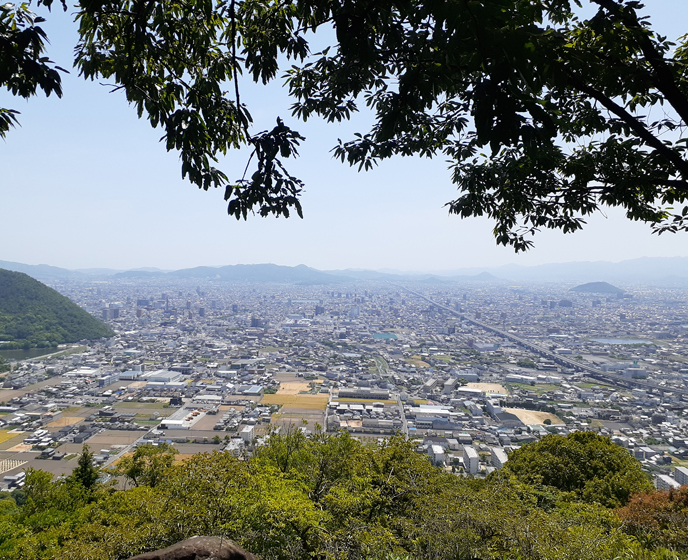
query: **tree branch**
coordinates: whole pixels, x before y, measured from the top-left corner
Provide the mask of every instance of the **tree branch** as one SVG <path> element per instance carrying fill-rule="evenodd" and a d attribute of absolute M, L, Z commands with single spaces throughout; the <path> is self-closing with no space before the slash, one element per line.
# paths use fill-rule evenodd
<path fill-rule="evenodd" d="M 656 85 L 657 89 L 663 93 L 668 101 L 677 112 L 684 122 L 688 123 L 688 100 L 677 86 L 671 69 L 662 55 L 657 49 L 650 38 L 649 32 L 643 27 L 635 16 L 635 12 L 631 15 L 613 0 L 590 0 L 608 11 L 630 29 L 637 31 L 638 43 L 647 61 L 653 69 L 657 80 Z"/>
<path fill-rule="evenodd" d="M 241 111 L 240 95 L 239 91 L 237 66 L 236 43 L 236 17 L 235 0 L 232 0 L 230 5 L 231 27 L 231 40 L 232 62 L 232 69 L 234 81 L 237 111 Z"/>
<path fill-rule="evenodd" d="M 662 182 L 663 185 L 669 186 L 677 190 L 682 191 L 688 192 L 688 182 L 679 180 L 667 180 Z"/>
<path fill-rule="evenodd" d="M 688 180 L 688 163 L 678 154 L 672 150 L 660 140 L 639 121 L 621 106 L 595 88 L 585 83 L 569 71 L 568 74 L 571 85 L 582 92 L 596 100 L 603 106 L 618 117 L 635 132 L 637 136 L 675 166 L 680 175 Z"/>

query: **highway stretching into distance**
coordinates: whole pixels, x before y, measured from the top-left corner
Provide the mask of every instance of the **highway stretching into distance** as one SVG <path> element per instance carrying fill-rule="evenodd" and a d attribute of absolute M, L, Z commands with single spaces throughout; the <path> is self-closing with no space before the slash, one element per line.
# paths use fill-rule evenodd
<path fill-rule="evenodd" d="M 667 392 L 678 394 L 684 397 L 688 397 L 688 389 L 671 386 L 664 386 L 649 380 L 628 378 L 615 373 L 602 371 L 592 366 L 555 353 L 548 349 L 533 343 L 511 333 L 497 328 L 439 303 L 419 293 L 404 287 L 398 286 L 406 291 L 426 301 L 439 309 L 509 340 L 535 353 L 560 365 L 572 368 L 577 371 L 583 371 L 599 381 L 606 381 L 618 385 L 636 387 L 651 391 L 655 390 L 663 394 Z"/>

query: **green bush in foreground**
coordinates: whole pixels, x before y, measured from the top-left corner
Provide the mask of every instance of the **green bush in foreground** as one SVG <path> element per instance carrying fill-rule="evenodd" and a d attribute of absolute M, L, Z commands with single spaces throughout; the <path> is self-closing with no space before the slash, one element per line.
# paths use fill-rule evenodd
<path fill-rule="evenodd" d="M 534 488 L 505 470 L 483 481 L 458 477 L 431 465 L 426 457 L 417 453 L 414 444 L 399 436 L 368 446 L 343 433 L 331 436 L 320 432 L 307 436 L 298 430 L 271 436 L 270 443 L 249 460 L 240 460 L 226 453 L 201 454 L 173 464 L 174 449 L 167 448 L 155 453 L 145 448 L 137 460 L 124 465 L 118 472 L 136 478 L 138 485 L 121 491 L 102 483 L 85 489 L 77 476 L 55 481 L 40 471 L 29 472 L 24 490 L 0 502 L 0 560 L 115 560 L 163 547 L 195 535 L 221 535 L 234 540 L 265 560 L 318 559 L 423 559 L 588 560 L 685 558 L 665 549 L 650 549 L 628 534 L 614 509 L 576 499 L 576 493 L 562 492 L 552 486 Z M 151 468 L 156 473 L 154 487 L 147 484 Z"/>

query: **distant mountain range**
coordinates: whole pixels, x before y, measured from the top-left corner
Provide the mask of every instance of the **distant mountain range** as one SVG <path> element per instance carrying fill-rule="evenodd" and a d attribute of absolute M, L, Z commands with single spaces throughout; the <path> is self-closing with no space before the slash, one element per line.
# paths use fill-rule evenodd
<path fill-rule="evenodd" d="M 644 257 L 619 262 L 599 261 L 592 262 L 588 261 L 557 263 L 529 266 L 511 264 L 495 267 L 468 268 L 448 271 L 436 274 L 451 276 L 462 275 L 474 275 L 481 272 L 488 272 L 494 276 L 512 281 L 553 282 L 568 282 L 575 283 L 605 281 L 610 283 L 639 284 L 646 284 L 662 286 L 688 286 L 688 257 Z"/>
<path fill-rule="evenodd" d="M 233 282 L 260 283 L 326 284 L 343 282 L 350 279 L 336 276 L 302 265 L 294 267 L 281 266 L 272 264 L 259 264 L 257 265 L 232 265 L 220 267 L 198 267 L 168 272 L 132 271 L 121 272 L 113 275 L 114 278 L 156 278 L 205 279 Z"/>
<path fill-rule="evenodd" d="M 85 339 L 93 339 L 112 336 L 113 332 L 110 328 L 61 294 L 26 274 L 0 269 L 0 341 L 4 341 L 2 348 L 29 346 L 44 346 L 75 342 Z"/>
<path fill-rule="evenodd" d="M 349 283 L 359 281 L 406 282 L 435 284 L 466 283 L 562 282 L 569 283 L 602 282 L 628 284 L 645 284 L 670 287 L 688 287 L 688 257 L 645 257 L 615 263 L 606 261 L 555 263 L 534 266 L 510 265 L 495 267 L 477 267 L 427 273 L 408 272 L 385 270 L 380 271 L 351 269 L 321 271 L 304 265 L 292 267 L 270 264 L 236 265 L 213 267 L 206 266 L 170 271 L 153 268 L 142 268 L 123 271 L 103 268 L 72 270 L 46 265 L 28 265 L 14 262 L 0 261 L 0 268 L 26 273 L 39 280 L 52 282 L 73 279 L 103 279 L 124 280 L 178 278 L 248 283 L 279 283 L 313 285 Z"/>
<path fill-rule="evenodd" d="M 149 268 L 124 271 L 109 269 L 93 269 L 71 270 L 45 265 L 33 265 L 4 261 L 0 261 L 0 268 L 22 272 L 39 280 L 51 282 L 73 279 L 100 279 L 127 280 L 146 279 L 150 280 L 167 278 L 183 279 L 212 280 L 243 283 L 272 283 L 310 285 L 321 285 L 350 283 L 358 281 L 418 282 L 443 284 L 455 282 L 503 282 L 489 273 L 481 273 L 471 276 L 442 277 L 435 275 L 403 275 L 382 273 L 374 271 L 346 270 L 332 271 L 322 271 L 302 265 L 291 267 L 271 264 L 237 265 L 210 267 L 205 266 L 171 271 Z"/>

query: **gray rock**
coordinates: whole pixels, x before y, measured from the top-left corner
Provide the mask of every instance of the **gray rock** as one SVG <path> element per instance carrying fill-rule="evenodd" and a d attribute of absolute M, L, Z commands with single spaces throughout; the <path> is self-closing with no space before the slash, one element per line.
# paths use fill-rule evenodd
<path fill-rule="evenodd" d="M 128 560 L 258 560 L 257 557 L 245 551 L 232 541 L 218 537 L 210 537 L 196 536 L 163 549 L 138 555 Z"/>

